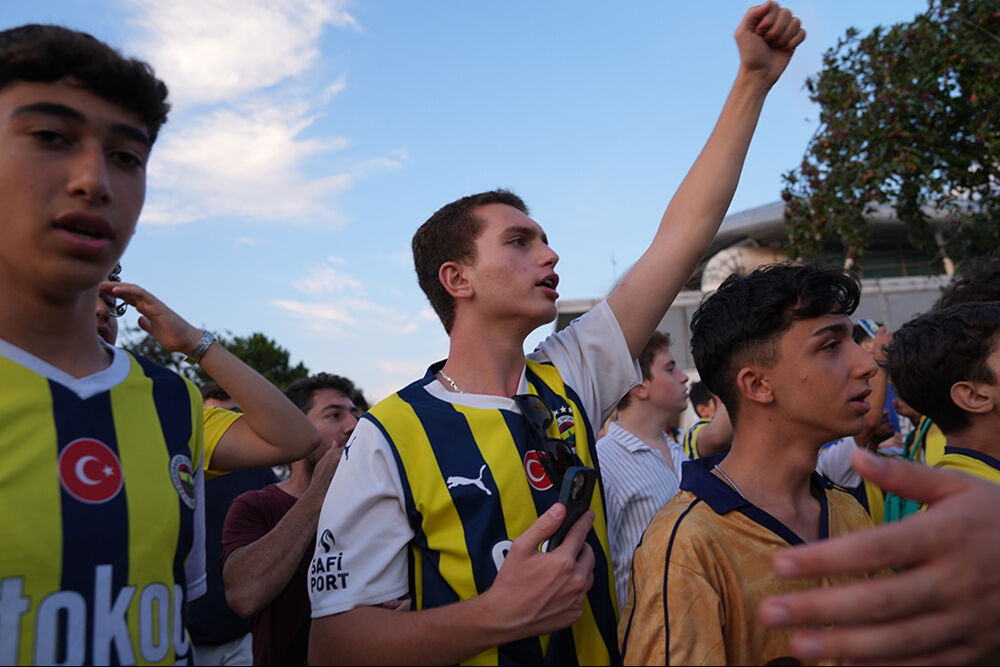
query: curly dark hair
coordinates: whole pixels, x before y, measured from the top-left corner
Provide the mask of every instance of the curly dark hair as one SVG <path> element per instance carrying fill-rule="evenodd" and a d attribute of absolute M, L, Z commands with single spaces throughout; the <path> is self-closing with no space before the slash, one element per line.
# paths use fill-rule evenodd
<path fill-rule="evenodd" d="M 170 106 L 167 100 L 168 91 L 166 85 L 156 77 L 150 65 L 137 59 L 124 57 L 116 50 L 87 33 L 55 25 L 28 24 L 0 32 L 0 89 L 18 81 L 35 82 L 52 82 L 68 80 L 112 103 L 138 115 L 145 123 L 151 142 L 155 140 L 161 126 L 165 123 Z"/>
<path fill-rule="evenodd" d="M 692 354 L 702 382 L 722 401 L 734 422 L 738 413 L 737 372 L 745 365 L 755 363 L 769 368 L 778 363 L 778 342 L 795 321 L 831 314 L 852 315 L 860 300 L 860 283 L 855 275 L 845 269 L 826 269 L 811 265 L 780 263 L 759 267 L 746 276 L 730 275 L 717 290 L 705 297 L 692 318 Z"/>
<path fill-rule="evenodd" d="M 313 406 L 314 393 L 323 389 L 333 389 L 352 399 L 355 395 L 356 389 L 352 381 L 344 377 L 329 373 L 322 372 L 297 380 L 288 386 L 285 390 L 286 397 L 304 413 L 308 413 Z"/>

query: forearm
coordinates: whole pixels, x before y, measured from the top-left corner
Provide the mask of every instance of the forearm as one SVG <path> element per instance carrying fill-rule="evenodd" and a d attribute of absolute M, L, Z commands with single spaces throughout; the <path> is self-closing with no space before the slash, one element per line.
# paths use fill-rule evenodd
<path fill-rule="evenodd" d="M 360 607 L 344 613 L 313 619 L 310 630 L 309 664 L 415 664 L 456 664 L 488 649 L 530 635 L 494 626 L 501 614 L 490 608 L 489 600 L 482 596 L 429 610 L 400 612 L 378 607 Z"/>
<path fill-rule="evenodd" d="M 227 603 L 240 616 L 249 617 L 259 612 L 274 600 L 292 579 L 306 551 L 313 546 L 319 507 L 304 495 L 269 532 L 253 542 L 231 553 L 223 565 L 223 582 L 225 586 Z"/>
<path fill-rule="evenodd" d="M 306 416 L 270 382 L 227 350 L 217 342 L 210 347 L 200 362 L 201 367 L 235 400 L 244 414 L 242 420 L 257 439 L 245 439 L 234 447 L 221 442 L 211 462 L 213 469 L 228 469 L 254 467 L 284 463 L 303 458 L 319 444 L 319 435 Z"/>
<path fill-rule="evenodd" d="M 667 207 L 651 245 L 608 300 L 619 319 L 633 355 L 639 352 L 713 239 L 735 193 L 744 160 L 769 87 L 757 77 L 748 74 L 741 68 L 713 131 L 702 151 Z"/>

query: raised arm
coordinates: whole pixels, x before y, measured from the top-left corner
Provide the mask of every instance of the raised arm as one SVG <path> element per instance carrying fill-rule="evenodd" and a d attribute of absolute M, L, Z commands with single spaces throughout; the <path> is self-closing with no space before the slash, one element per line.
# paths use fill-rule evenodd
<path fill-rule="evenodd" d="M 432 609 L 402 613 L 379 607 L 359 607 L 346 612 L 311 619 L 309 664 L 453 664 L 468 659 L 489 648 L 530 636 L 545 634 L 571 626 L 583 613 L 585 596 L 593 584 L 594 554 L 585 540 L 593 522 L 594 514 L 588 511 L 574 525 L 561 545 L 550 553 L 541 553 L 538 546 L 555 532 L 565 514 L 565 507 L 557 502 L 513 543 L 492 587 L 477 597 Z"/>
<path fill-rule="evenodd" d="M 200 360 L 201 367 L 237 402 L 244 414 L 222 436 L 207 467 L 217 470 L 227 470 L 257 467 L 290 462 L 304 457 L 320 443 L 319 434 L 303 413 L 266 379 L 215 341 Z M 101 290 L 123 299 L 140 312 L 139 325 L 168 351 L 188 354 L 194 349 L 202 333 L 146 290 L 132 283 L 104 282 Z"/>
<path fill-rule="evenodd" d="M 632 354 L 638 355 L 713 239 L 734 195 L 744 160 L 767 93 L 785 69 L 795 48 L 806 37 L 799 20 L 772 1 L 748 10 L 735 33 L 741 61 L 735 82 L 712 133 L 702 151 L 667 207 L 651 245 L 607 299 L 619 321 Z"/>
<path fill-rule="evenodd" d="M 880 664 L 997 664 L 1000 660 L 1000 572 L 995 564 L 1000 547 L 1000 486 L 959 473 L 936 469 L 855 450 L 851 461 L 858 472 L 884 489 L 929 504 L 926 511 L 874 529 L 782 551 L 774 558 L 774 571 L 787 578 L 807 578 L 850 573 L 879 573 L 890 567 L 901 567 L 899 574 L 844 585 L 770 597 L 759 608 L 760 617 L 767 626 L 799 628 L 792 640 L 792 647 L 803 661 L 840 660 Z"/>

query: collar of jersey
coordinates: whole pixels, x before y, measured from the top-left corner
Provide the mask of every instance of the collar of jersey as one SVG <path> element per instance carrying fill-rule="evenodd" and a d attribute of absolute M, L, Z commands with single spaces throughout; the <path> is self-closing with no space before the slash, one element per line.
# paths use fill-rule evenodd
<path fill-rule="evenodd" d="M 446 361 L 442 360 L 431 365 L 428 369 L 423 379 L 423 387 L 432 397 L 457 405 L 481 409 L 502 409 L 521 414 L 513 399 L 509 397 L 482 394 L 466 393 L 458 393 L 449 390 L 436 380 L 436 374 L 443 366 Z M 522 368 L 517 394 L 529 393 L 529 385 L 526 375 L 526 365 Z"/>
<path fill-rule="evenodd" d="M 111 350 L 113 355 L 111 363 L 108 367 L 86 377 L 76 378 L 36 356 L 0 338 L 0 355 L 5 357 L 67 388 L 82 400 L 86 400 L 119 384 L 127 377 L 131 364 L 129 355 L 122 349 L 108 345 L 103 339 L 98 338 L 104 347 Z"/>

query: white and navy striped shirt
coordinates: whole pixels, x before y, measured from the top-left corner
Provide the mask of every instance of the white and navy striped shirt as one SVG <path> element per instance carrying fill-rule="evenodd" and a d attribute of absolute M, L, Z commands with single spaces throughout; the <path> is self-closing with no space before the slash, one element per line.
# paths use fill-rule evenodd
<path fill-rule="evenodd" d="M 620 608 L 624 609 L 633 553 L 651 519 L 679 490 L 682 463 L 687 460 L 683 447 L 664 434 L 664 440 L 668 445 L 672 460 L 668 462 L 661 452 L 654 449 L 614 421 L 609 427 L 606 436 L 598 441 L 597 446 L 606 503 L 610 547 L 614 569 L 615 582 Z"/>

